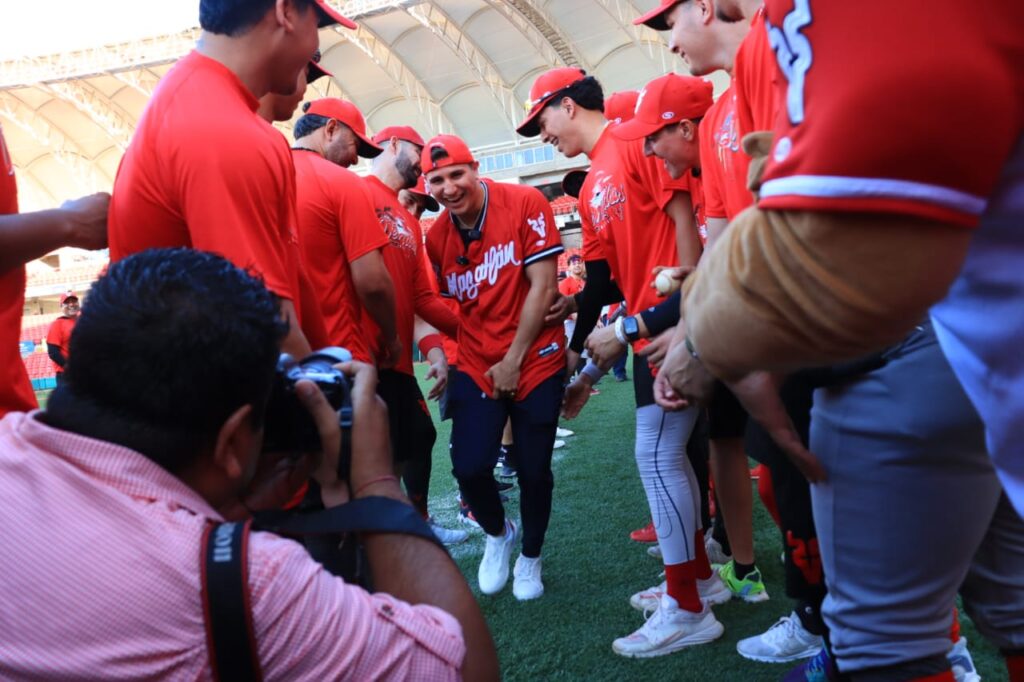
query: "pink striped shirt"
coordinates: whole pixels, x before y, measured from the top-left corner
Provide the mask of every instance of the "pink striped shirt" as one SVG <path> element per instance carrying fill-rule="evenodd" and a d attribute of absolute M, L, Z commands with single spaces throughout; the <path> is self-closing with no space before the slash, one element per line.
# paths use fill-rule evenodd
<path fill-rule="evenodd" d="M 200 593 L 199 546 L 204 523 L 222 518 L 191 488 L 140 454 L 121 447 L 56 430 L 23 413 L 11 413 L 0 422 L 0 679 L 37 679 L 69 678 L 211 680 Z M 456 679 L 465 651 L 460 625 L 451 615 L 430 606 L 413 606 L 385 595 L 370 594 L 325 572 L 298 543 L 266 533 L 251 536 L 249 574 L 256 639 L 265 680 Z"/>

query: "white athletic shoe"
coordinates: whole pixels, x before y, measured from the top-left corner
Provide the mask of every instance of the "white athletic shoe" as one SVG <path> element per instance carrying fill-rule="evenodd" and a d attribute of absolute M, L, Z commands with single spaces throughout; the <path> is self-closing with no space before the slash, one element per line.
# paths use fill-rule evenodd
<path fill-rule="evenodd" d="M 802 625 L 795 612 L 782 618 L 760 635 L 740 640 L 737 644 L 737 652 L 745 658 L 759 662 L 780 663 L 813 657 L 820 651 L 823 645 L 822 638 L 807 631 Z"/>
<path fill-rule="evenodd" d="M 446 545 L 453 545 L 461 543 L 467 540 L 470 534 L 467 531 L 459 529 L 448 529 L 438 524 L 433 517 L 429 517 L 428 523 L 432 531 L 441 542 Z"/>
<path fill-rule="evenodd" d="M 502 590 L 506 584 L 509 576 L 509 563 L 512 549 L 518 535 L 516 525 L 511 521 L 507 520 L 504 534 L 500 536 L 486 535 L 485 550 L 478 572 L 478 581 L 481 592 L 488 595 L 494 594 Z"/>
<path fill-rule="evenodd" d="M 542 561 L 540 557 L 530 558 L 520 555 L 515 564 L 513 571 L 514 580 L 513 585 L 513 594 L 519 600 L 529 600 L 538 598 L 544 594 L 544 588 L 541 577 L 542 573 Z"/>
<path fill-rule="evenodd" d="M 722 546 L 709 532 L 705 539 L 705 548 L 710 563 L 714 565 L 720 565 L 725 564 L 732 560 L 732 556 L 727 554 L 723 551 Z"/>
<path fill-rule="evenodd" d="M 569 437 L 575 435 L 574 431 L 560 427 L 556 427 L 556 438 L 564 438 Z"/>
<path fill-rule="evenodd" d="M 977 671 L 970 653 L 967 647 L 968 643 L 966 638 L 961 636 L 959 640 L 954 644 L 947 657 L 950 662 L 956 682 L 981 682 L 981 677 Z"/>
<path fill-rule="evenodd" d="M 726 603 L 731 600 L 732 594 L 716 573 L 712 573 L 711 577 L 706 580 L 697 580 L 698 594 L 703 604 L 714 605 Z M 653 610 L 657 608 L 662 596 L 666 594 L 667 582 L 664 581 L 657 585 L 633 594 L 630 599 L 630 605 L 637 610 L 645 612 Z"/>
<path fill-rule="evenodd" d="M 664 593 L 655 610 L 641 627 L 630 635 L 615 640 L 612 647 L 614 652 L 623 656 L 635 658 L 646 658 L 665 655 L 686 647 L 710 642 L 720 637 L 724 631 L 724 627 L 715 617 L 709 606 L 705 605 L 701 613 L 694 613 L 681 609 L 673 598 Z"/>
<path fill-rule="evenodd" d="M 556 450 L 562 448 L 567 444 L 564 440 L 559 439 L 554 441 L 552 450 Z"/>
<path fill-rule="evenodd" d="M 659 545 L 656 543 L 651 545 L 647 548 L 647 552 L 649 556 L 653 557 L 659 560 L 663 560 L 663 554 Z"/>

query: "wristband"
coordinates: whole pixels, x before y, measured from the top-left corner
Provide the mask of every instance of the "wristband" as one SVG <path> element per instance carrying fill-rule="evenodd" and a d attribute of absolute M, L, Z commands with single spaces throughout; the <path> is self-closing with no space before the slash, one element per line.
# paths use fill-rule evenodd
<path fill-rule="evenodd" d="M 397 484 L 398 480 L 396 476 L 389 474 L 376 477 L 364 483 L 357 489 L 353 493 L 353 498 L 359 497 L 360 494 L 368 487 L 374 484 L 387 481 L 391 481 Z"/>
<path fill-rule="evenodd" d="M 592 361 L 588 361 L 588 363 L 580 373 L 586 375 L 591 379 L 593 384 L 595 384 L 606 375 L 607 370 L 602 370 Z"/>
<path fill-rule="evenodd" d="M 688 334 L 684 339 L 684 343 L 685 347 L 691 356 L 695 359 L 700 360 L 700 357 L 695 348 Z"/>
<path fill-rule="evenodd" d="M 628 346 L 629 344 L 624 332 L 623 327 L 624 318 L 619 317 L 616 321 L 614 325 L 614 329 L 615 335 L 618 341 L 624 346 Z"/>
<path fill-rule="evenodd" d="M 423 357 L 426 358 L 430 350 L 443 347 L 443 337 L 438 333 L 433 333 L 425 336 L 419 341 L 418 346 L 420 352 Z"/>

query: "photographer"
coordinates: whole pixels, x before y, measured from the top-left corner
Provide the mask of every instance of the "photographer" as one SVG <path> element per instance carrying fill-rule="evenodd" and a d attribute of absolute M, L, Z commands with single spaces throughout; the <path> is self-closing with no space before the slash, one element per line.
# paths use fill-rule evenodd
<path fill-rule="evenodd" d="M 201 590 L 200 542 L 206 526 L 288 498 L 309 473 L 319 483 L 325 506 L 332 507 L 353 497 L 384 496 L 408 503 L 391 474 L 386 410 L 375 395 L 376 371 L 356 362 L 339 367 L 352 377 L 352 465 L 348 482 L 337 479 L 341 434 L 337 415 L 313 382 L 299 382 L 296 393 L 316 421 L 324 454 L 263 453 L 264 414 L 286 328 L 276 298 L 261 283 L 215 254 L 179 249 L 145 251 L 115 263 L 93 288 L 70 343 L 76 359 L 44 412 L 10 414 L 0 422 L 0 523 L 5 529 L 0 555 L 0 623 L 5 623 L 0 650 L 0 678 L 210 679 L 213 675 Z M 377 594 L 370 594 L 325 572 L 297 542 L 263 532 L 250 533 L 246 577 L 255 648 L 263 679 L 488 679 L 497 677 L 497 662 L 489 631 L 465 582 L 444 550 L 427 540 L 399 534 L 363 534 Z"/>

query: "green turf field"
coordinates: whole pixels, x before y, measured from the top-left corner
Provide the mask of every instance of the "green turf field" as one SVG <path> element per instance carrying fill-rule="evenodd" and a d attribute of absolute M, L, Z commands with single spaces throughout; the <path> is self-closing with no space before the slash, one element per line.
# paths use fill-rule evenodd
<path fill-rule="evenodd" d="M 717 617 L 726 627 L 725 635 L 715 642 L 654 659 L 630 661 L 611 652 L 611 641 L 642 625 L 642 615 L 627 604 L 631 593 L 659 582 L 660 564 L 627 537 L 629 531 L 647 522 L 648 510 L 633 460 L 634 406 L 631 383 L 620 384 L 607 377 L 578 419 L 562 424 L 577 432 L 554 456 L 555 487 L 554 509 L 544 551 L 545 596 L 536 601 L 519 603 L 512 595 L 511 582 L 497 597 L 479 595 L 475 576 L 485 541 L 477 529 L 468 542 L 451 550 L 479 599 L 496 641 L 503 674 L 507 680 L 676 680 L 741 682 L 779 679 L 790 665 L 759 664 L 745 660 L 734 651 L 737 640 L 760 633 L 793 607 L 783 592 L 782 547 L 778 531 L 758 500 L 755 509 L 755 540 L 759 564 L 772 600 L 754 605 L 736 601 L 715 608 Z M 430 498 L 431 512 L 446 525 L 469 528 L 458 523 L 456 494 L 447 447 L 450 423 L 439 423 Z M 986 681 L 1005 680 L 1007 675 L 995 650 L 982 641 L 966 615 L 961 614 L 963 628 L 979 671 Z M 514 519 L 519 516 L 515 489 L 506 507 Z M 417 366 L 421 378 L 426 366 Z M 436 403 L 430 403 L 436 419 Z"/>

